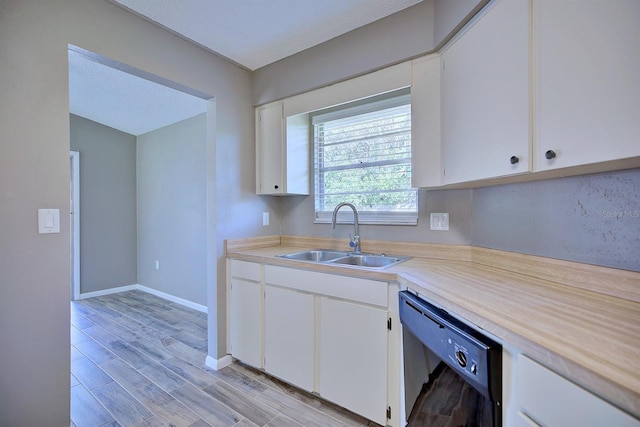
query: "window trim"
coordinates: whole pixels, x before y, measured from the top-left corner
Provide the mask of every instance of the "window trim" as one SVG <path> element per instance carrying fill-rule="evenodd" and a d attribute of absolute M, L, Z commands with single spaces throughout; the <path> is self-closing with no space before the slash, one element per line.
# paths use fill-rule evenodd
<path fill-rule="evenodd" d="M 411 109 L 411 102 L 410 87 L 384 93 L 310 113 L 309 117 L 313 147 L 312 159 L 313 165 L 314 219 L 314 223 L 323 224 L 332 222 L 332 211 L 317 211 L 318 189 L 318 175 L 317 142 L 314 136 L 315 125 L 323 122 L 340 119 L 399 106 L 408 105 Z M 370 211 L 359 211 L 359 223 L 364 224 L 395 225 L 417 225 L 419 213 L 418 189 L 409 186 L 407 190 L 416 191 L 416 210 L 412 212 L 398 212 L 384 211 L 380 212 Z M 337 216 L 337 223 L 353 223 L 353 213 L 349 210 L 341 210 Z"/>

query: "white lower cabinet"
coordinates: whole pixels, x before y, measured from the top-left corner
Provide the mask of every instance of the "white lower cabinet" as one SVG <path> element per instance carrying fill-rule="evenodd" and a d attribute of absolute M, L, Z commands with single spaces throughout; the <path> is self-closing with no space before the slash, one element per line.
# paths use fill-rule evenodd
<path fill-rule="evenodd" d="M 393 346 L 399 342 L 399 327 L 388 329 L 391 317 L 398 324 L 397 285 L 379 281 L 241 261 L 231 260 L 230 337 L 232 356 L 239 360 L 257 367 L 263 367 L 266 372 L 304 390 L 315 393 L 323 398 L 382 425 L 401 426 L 399 382 L 394 377 L 399 376 L 398 359 L 399 345 Z M 263 359 L 256 362 L 256 355 L 263 355 Z"/>
<path fill-rule="evenodd" d="M 517 412 L 516 414 L 514 427 L 540 427 L 540 425 L 538 424 L 526 415 L 521 412 Z"/>
<path fill-rule="evenodd" d="M 230 260 L 229 264 L 230 276 L 230 342 L 231 352 L 234 357 L 249 365 L 259 368 L 263 368 L 263 356 L 262 352 L 263 342 L 262 338 L 263 298 L 263 293 L 261 281 L 261 265 L 237 260 Z"/>
<path fill-rule="evenodd" d="M 264 338 L 265 366 L 266 371 L 283 380 L 308 391 L 313 391 L 314 385 L 315 343 L 315 304 L 313 295 L 292 290 L 265 285 L 265 294 Z"/>
<path fill-rule="evenodd" d="M 640 427 L 640 420 L 636 419 L 593 394 L 525 356 L 520 355 L 517 362 L 516 383 L 516 391 L 519 410 L 516 416 L 518 426 L 539 425 L 547 427 L 581 426 L 586 427 L 614 426 L 619 427 Z"/>
<path fill-rule="evenodd" d="M 387 310 L 320 296 L 320 310 L 318 322 L 318 392 L 322 397 L 335 402 L 382 425 L 386 424 L 387 391 L 388 335 L 387 323 L 388 317 Z"/>

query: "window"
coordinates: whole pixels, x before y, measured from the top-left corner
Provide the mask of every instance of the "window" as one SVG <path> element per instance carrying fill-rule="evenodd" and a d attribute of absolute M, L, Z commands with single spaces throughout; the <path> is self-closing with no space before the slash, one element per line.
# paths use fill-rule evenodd
<path fill-rule="evenodd" d="M 314 134 L 315 201 L 316 222 L 330 222 L 334 207 L 341 202 L 349 202 L 357 206 L 361 223 L 396 224 L 417 224 L 417 190 L 411 188 L 411 110 L 409 93 L 406 89 L 390 95 L 386 94 L 343 106 L 314 113 L 312 119 Z M 344 220 L 351 221 L 352 213 L 344 210 Z"/>

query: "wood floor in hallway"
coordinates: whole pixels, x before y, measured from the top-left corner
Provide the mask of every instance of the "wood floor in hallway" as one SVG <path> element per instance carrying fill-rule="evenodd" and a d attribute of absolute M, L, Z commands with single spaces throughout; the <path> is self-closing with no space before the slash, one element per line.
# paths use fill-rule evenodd
<path fill-rule="evenodd" d="M 319 427 L 378 426 L 348 411 L 285 384 L 259 371 L 236 363 L 217 372 L 204 365 L 207 348 L 207 320 L 205 314 L 141 291 L 129 291 L 71 302 L 71 425 L 77 427 L 120 426 L 166 426 L 187 427 L 226 426 L 249 427 L 254 426 L 285 427 L 315 426 Z"/>

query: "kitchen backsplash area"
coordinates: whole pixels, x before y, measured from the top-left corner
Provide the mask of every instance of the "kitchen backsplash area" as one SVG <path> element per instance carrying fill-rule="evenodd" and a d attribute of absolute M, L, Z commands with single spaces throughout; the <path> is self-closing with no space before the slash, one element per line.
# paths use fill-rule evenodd
<path fill-rule="evenodd" d="M 473 189 L 471 245 L 504 250 L 637 271 L 640 271 L 640 168 L 619 171 Z"/>
<path fill-rule="evenodd" d="M 419 216 L 417 225 L 373 225 L 365 224 L 360 226 L 360 234 L 363 241 L 372 240 L 380 240 L 427 243 L 457 244 L 466 245 L 470 244 L 471 230 L 471 210 L 473 193 L 471 189 L 432 191 L 420 189 L 418 193 Z M 314 214 L 314 196 L 290 196 L 282 198 L 282 225 L 281 234 L 286 235 L 321 237 L 344 238 L 347 250 L 349 233 L 353 233 L 353 225 L 338 225 L 333 230 L 330 224 L 323 223 L 319 224 L 313 222 Z M 449 213 L 449 231 L 438 231 L 430 230 L 430 213 Z"/>
<path fill-rule="evenodd" d="M 640 271 L 640 169 L 628 170 L 462 190 L 419 190 L 419 220 L 417 226 L 363 225 L 360 230 L 362 240 L 389 240 L 426 243 L 463 244 L 631 270 Z M 344 238 L 346 246 L 351 228 L 345 224 L 332 229 L 330 224 L 313 224 L 314 202 L 311 196 L 295 196 L 282 199 L 282 225 L 281 234 L 320 237 Z M 429 216 L 431 212 L 449 212 L 450 231 L 433 231 L 429 229 Z"/>

